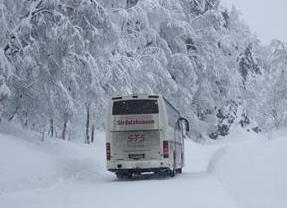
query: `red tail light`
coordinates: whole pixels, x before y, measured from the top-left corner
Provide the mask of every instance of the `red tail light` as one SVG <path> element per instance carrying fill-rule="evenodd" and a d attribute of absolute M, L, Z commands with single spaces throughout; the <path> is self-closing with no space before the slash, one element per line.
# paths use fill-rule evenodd
<path fill-rule="evenodd" d="M 168 141 L 163 141 L 163 152 L 164 158 L 169 158 L 169 146 Z"/>
<path fill-rule="evenodd" d="M 111 160 L 111 147 L 110 143 L 106 143 L 106 156 L 107 160 Z"/>

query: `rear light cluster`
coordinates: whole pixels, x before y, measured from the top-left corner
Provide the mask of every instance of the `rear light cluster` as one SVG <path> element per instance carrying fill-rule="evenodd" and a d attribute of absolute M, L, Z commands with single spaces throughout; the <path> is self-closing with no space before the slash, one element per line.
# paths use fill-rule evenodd
<path fill-rule="evenodd" d="M 168 141 L 163 141 L 163 154 L 164 158 L 169 158 L 169 146 Z"/>
<path fill-rule="evenodd" d="M 106 143 L 106 156 L 107 160 L 111 160 L 111 147 L 110 143 Z"/>

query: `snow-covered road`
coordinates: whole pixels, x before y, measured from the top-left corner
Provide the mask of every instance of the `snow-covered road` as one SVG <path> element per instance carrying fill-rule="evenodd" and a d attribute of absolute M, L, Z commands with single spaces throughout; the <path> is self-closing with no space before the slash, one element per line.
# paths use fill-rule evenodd
<path fill-rule="evenodd" d="M 153 177 L 136 179 L 128 181 L 120 181 L 112 174 L 105 171 L 104 148 L 104 135 L 99 133 L 97 144 L 92 146 L 54 141 L 48 141 L 41 143 L 4 134 L 0 134 L 0 162 L 1 166 L 0 173 L 0 208 L 7 208 L 91 208 L 134 207 L 138 208 L 145 207 L 186 207 L 207 208 L 260 207 L 272 207 L 280 208 L 286 207 L 287 203 L 285 196 L 287 196 L 287 168 L 282 162 L 287 155 L 287 142 L 281 139 L 261 142 L 256 139 L 237 142 L 218 142 L 206 145 L 199 145 L 190 141 L 186 142 L 186 167 L 182 175 L 178 175 L 173 178 L 159 178 Z M 264 161 L 269 162 L 268 168 L 263 168 Z M 268 171 L 270 167 L 274 171 Z M 277 177 L 275 182 L 273 176 Z"/>
<path fill-rule="evenodd" d="M 227 207 L 231 208 L 236 206 L 234 202 L 215 177 L 205 174 L 191 174 L 187 173 L 182 176 L 172 179 L 161 180 L 157 179 L 150 180 L 128 181 L 114 181 L 112 177 L 103 178 L 103 181 L 100 183 L 96 181 L 87 183 L 78 182 L 66 184 L 58 184 L 48 189 L 35 190 L 5 195 L 0 198 L 0 206 L 18 208 L 22 207 L 33 208 L 57 208 L 61 208 L 65 207 L 74 208 L 83 207 L 87 208 L 104 207 L 135 207 L 139 208 L 144 207 L 201 207 L 209 208 L 214 207 Z"/>

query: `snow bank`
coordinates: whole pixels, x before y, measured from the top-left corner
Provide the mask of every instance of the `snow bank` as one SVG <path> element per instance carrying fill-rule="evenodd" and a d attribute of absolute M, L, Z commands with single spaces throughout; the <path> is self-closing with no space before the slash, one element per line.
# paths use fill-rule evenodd
<path fill-rule="evenodd" d="M 5 144 L 7 152 L 0 152 L 0 157 L 4 157 L 8 158 L 1 173 L 0 178 L 5 178 L 1 181 L 0 186 L 4 186 L 7 188 L 0 195 L 0 207 L 27 208 L 65 208 L 76 208 L 83 207 L 87 208 L 102 207 L 110 208 L 115 207 L 130 207 L 134 206 L 138 208 L 155 207 L 163 207 L 167 208 L 178 207 L 190 207 L 205 208 L 210 207 L 233 208 L 237 208 L 236 204 L 225 190 L 216 177 L 212 176 L 206 171 L 211 157 L 218 149 L 222 145 L 208 145 L 210 146 L 199 145 L 191 141 L 186 141 L 186 167 L 182 175 L 172 178 L 155 178 L 126 181 L 118 181 L 115 176 L 107 172 L 105 167 L 104 140 L 104 134 L 97 133 L 97 144 L 93 146 L 77 144 L 73 144 L 57 140 L 49 140 L 42 142 L 35 138 L 20 138 L 0 133 L 1 143 Z M 34 183 L 37 179 L 41 179 L 40 183 Z M 14 151 L 14 146 L 18 150 L 17 155 Z M 43 183 L 44 180 L 51 182 L 49 183 Z M 11 155 L 16 155 L 14 160 Z M 19 162 L 13 165 L 13 161 Z M 1 150 L 6 149 L 1 146 Z M 19 183 L 21 187 L 17 186 Z"/>
<path fill-rule="evenodd" d="M 54 165 L 56 158 L 52 155 L 46 154 L 38 150 L 37 151 L 38 147 L 33 145 L 28 142 L 19 140 L 17 137 L 0 134 L 0 162 L 1 166 L 0 173 L 0 193 L 26 189 L 29 188 L 33 188 L 49 184 L 56 174 Z"/>
<path fill-rule="evenodd" d="M 285 208 L 287 203 L 287 167 L 284 162 L 287 157 L 287 143 L 285 130 L 274 132 L 271 140 L 266 136 L 243 132 L 239 129 L 235 129 L 231 135 L 227 138 L 216 141 L 211 141 L 205 144 L 197 144 L 192 141 L 186 141 L 185 146 L 186 151 L 185 158 L 186 165 L 182 175 L 172 178 L 155 178 L 126 181 L 118 181 L 113 174 L 107 173 L 105 165 L 105 142 L 103 133 L 97 132 L 95 145 L 76 144 L 56 139 L 47 138 L 44 142 L 40 142 L 40 136 L 7 123 L 1 123 L 0 128 L 0 207 L 27 208 L 83 207 L 87 208 L 91 207 L 127 207 L 131 206 L 142 207 L 188 207 L 205 208 L 209 207 L 234 208 L 240 207 L 245 208 L 267 208 L 272 207 Z"/>
<path fill-rule="evenodd" d="M 62 181 L 76 180 L 80 180 L 84 178 L 90 178 L 97 180 L 105 166 L 104 161 L 104 155 L 103 142 L 104 135 L 98 131 L 96 134 L 96 139 L 97 141 L 95 145 L 76 144 L 53 138 L 47 138 L 44 142 L 40 141 L 41 136 L 31 132 L 23 130 L 16 125 L 4 122 L 0 126 L 0 162 L 1 166 L 0 171 L 0 194 L 22 191 L 32 189 L 46 188 Z"/>
<path fill-rule="evenodd" d="M 274 134 L 282 137 L 274 140 L 268 140 L 263 136 L 259 137 L 254 135 L 247 139 L 243 134 L 238 134 L 231 138 L 223 153 L 214 157 L 214 163 L 211 169 L 212 174 L 216 175 L 224 185 L 228 191 L 243 207 L 250 208 L 268 208 L 272 207 L 281 208 L 286 207 L 287 203 L 287 167 L 285 159 L 287 158 L 287 143 L 286 136 L 283 136 L 285 131 L 281 131 Z M 241 143 L 239 139 L 235 139 L 236 137 L 241 139 Z M 236 142 L 232 142 L 234 138 Z"/>
<path fill-rule="evenodd" d="M 215 155 L 223 151 L 226 146 L 226 144 L 221 142 L 217 143 L 201 144 L 196 143 L 190 140 L 186 140 L 185 143 L 185 163 L 184 172 L 200 173 L 204 173 L 206 174 L 208 173 L 211 166 L 216 164 L 216 161 L 213 161 Z"/>

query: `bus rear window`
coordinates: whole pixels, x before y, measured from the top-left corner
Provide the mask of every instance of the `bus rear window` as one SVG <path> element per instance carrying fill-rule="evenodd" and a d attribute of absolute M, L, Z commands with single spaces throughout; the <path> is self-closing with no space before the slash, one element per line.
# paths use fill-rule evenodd
<path fill-rule="evenodd" d="M 141 114 L 155 114 L 159 112 L 158 108 L 158 104 L 157 100 L 125 100 L 123 101 L 117 101 L 113 103 L 113 115 L 122 115 Z"/>

